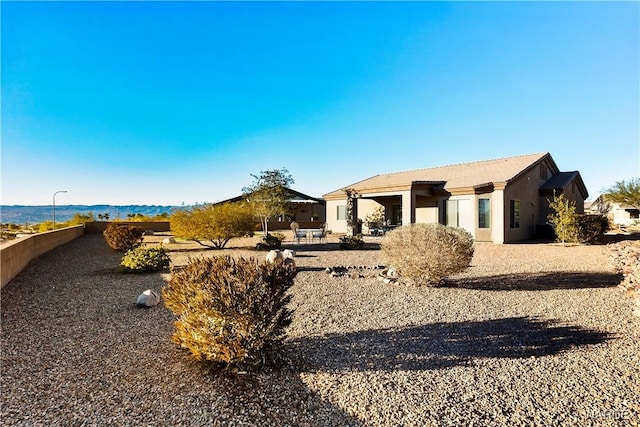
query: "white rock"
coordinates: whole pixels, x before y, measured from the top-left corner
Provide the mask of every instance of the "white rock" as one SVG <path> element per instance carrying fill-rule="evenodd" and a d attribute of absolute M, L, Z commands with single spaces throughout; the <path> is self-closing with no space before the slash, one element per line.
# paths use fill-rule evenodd
<path fill-rule="evenodd" d="M 158 294 L 154 290 L 148 289 L 138 296 L 137 301 L 137 305 L 140 307 L 153 307 L 159 304 L 160 298 Z"/>
<path fill-rule="evenodd" d="M 295 256 L 295 251 L 290 249 L 285 249 L 282 253 L 284 259 L 293 259 Z"/>
<path fill-rule="evenodd" d="M 164 244 L 170 244 L 175 243 L 175 238 L 171 237 L 167 238 L 166 238 L 161 242 Z"/>
<path fill-rule="evenodd" d="M 282 262 L 284 258 L 282 253 L 278 250 L 271 250 L 266 256 L 266 261 L 270 263 L 281 262 Z"/>

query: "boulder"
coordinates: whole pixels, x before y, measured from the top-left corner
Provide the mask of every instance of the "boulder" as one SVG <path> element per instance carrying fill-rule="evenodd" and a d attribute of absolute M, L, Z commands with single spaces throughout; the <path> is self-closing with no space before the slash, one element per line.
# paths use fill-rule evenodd
<path fill-rule="evenodd" d="M 279 250 L 272 250 L 267 253 L 266 257 L 266 261 L 270 263 L 282 262 L 284 260 L 283 253 Z"/>
<path fill-rule="evenodd" d="M 149 308 L 154 307 L 159 304 L 160 299 L 159 295 L 155 291 L 148 289 L 138 296 L 136 303 L 138 307 L 143 308 Z"/>

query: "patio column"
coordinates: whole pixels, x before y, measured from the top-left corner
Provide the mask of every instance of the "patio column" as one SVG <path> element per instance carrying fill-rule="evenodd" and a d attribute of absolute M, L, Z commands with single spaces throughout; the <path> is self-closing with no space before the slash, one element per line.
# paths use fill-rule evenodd
<path fill-rule="evenodd" d="M 358 200 L 359 196 L 356 191 L 350 190 L 344 190 L 347 195 L 347 235 L 353 236 L 358 233 Z"/>
<path fill-rule="evenodd" d="M 407 225 L 415 222 L 415 214 L 416 198 L 414 193 L 410 190 L 401 192 L 402 200 L 402 225 Z"/>
<path fill-rule="evenodd" d="M 491 238 L 494 243 L 505 243 L 505 236 L 506 228 L 509 227 L 509 210 L 505 210 L 505 206 L 508 202 L 505 198 L 505 190 L 495 190 L 492 195 L 491 207 L 493 211 L 491 214 Z"/>

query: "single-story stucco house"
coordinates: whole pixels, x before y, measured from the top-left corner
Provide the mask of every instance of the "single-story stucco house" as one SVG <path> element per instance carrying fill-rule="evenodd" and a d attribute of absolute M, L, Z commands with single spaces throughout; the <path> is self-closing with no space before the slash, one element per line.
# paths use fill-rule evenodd
<path fill-rule="evenodd" d="M 549 152 L 497 159 L 377 175 L 325 194 L 327 223 L 332 232 L 347 232 L 347 190 L 354 192 L 353 214 L 358 221 L 364 223 L 367 216 L 380 207 L 384 209 L 385 222 L 390 226 L 414 223 L 437 223 L 464 228 L 470 232 L 477 241 L 489 241 L 499 243 L 515 242 L 535 237 L 537 226 L 546 224 L 550 211 L 548 201 L 555 194 L 562 194 L 575 203 L 577 213 L 584 213 L 584 201 L 589 195 L 579 172 L 561 172 Z"/>
<path fill-rule="evenodd" d="M 620 203 L 607 201 L 605 195 L 601 195 L 592 202 L 585 204 L 585 210 L 594 214 L 602 214 L 607 216 L 615 226 L 630 226 L 640 222 L 640 210 L 632 206 L 624 205 Z"/>
<path fill-rule="evenodd" d="M 286 188 L 291 208 L 288 212 L 283 212 L 279 217 L 271 218 L 268 225 L 270 230 L 288 230 L 292 221 L 296 221 L 305 227 L 315 227 L 315 224 L 321 224 L 325 222 L 325 201 L 321 198 L 316 198 L 289 188 Z M 246 198 L 242 195 L 218 202 L 213 205 L 217 205 L 230 202 L 233 203 L 241 201 Z M 255 220 L 259 223 L 259 218 Z"/>

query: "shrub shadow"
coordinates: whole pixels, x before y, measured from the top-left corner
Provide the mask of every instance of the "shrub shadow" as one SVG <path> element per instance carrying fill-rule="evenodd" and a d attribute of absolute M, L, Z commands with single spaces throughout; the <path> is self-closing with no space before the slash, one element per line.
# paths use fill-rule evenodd
<path fill-rule="evenodd" d="M 418 371 L 440 369 L 461 365 L 469 365 L 479 358 L 518 358 L 539 357 L 557 354 L 574 347 L 599 344 L 614 338 L 610 333 L 563 325 L 556 322 L 529 317 L 508 318 L 473 322 L 436 323 L 400 329 L 369 330 L 350 333 L 298 339 L 289 342 L 290 350 L 302 354 L 314 355 L 302 361 L 301 369 L 309 371 L 370 371 L 377 370 L 388 371 L 399 370 Z"/>
<path fill-rule="evenodd" d="M 282 248 L 285 249 L 292 249 L 298 251 L 312 251 L 316 252 L 335 251 L 351 251 L 374 250 L 380 250 L 380 244 L 376 243 L 365 242 L 364 246 L 362 248 L 354 249 L 340 249 L 340 243 L 328 242 L 326 243 L 283 243 Z"/>
<path fill-rule="evenodd" d="M 327 268 L 323 267 L 316 267 L 304 266 L 302 267 L 297 267 L 297 271 L 300 272 L 304 271 L 311 272 L 325 272 Z"/>
<path fill-rule="evenodd" d="M 477 277 L 453 278 L 444 282 L 441 287 L 460 288 L 494 291 L 526 291 L 572 289 L 605 288 L 617 286 L 623 279 L 622 274 L 612 273 L 559 272 L 536 273 L 500 275 Z"/>

